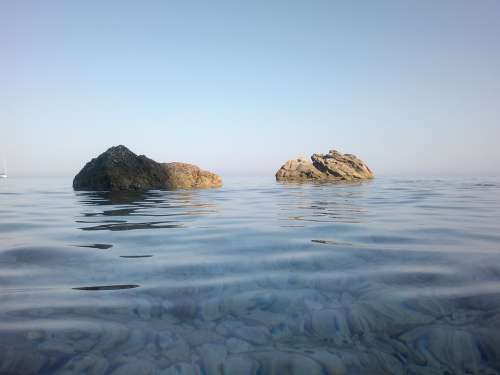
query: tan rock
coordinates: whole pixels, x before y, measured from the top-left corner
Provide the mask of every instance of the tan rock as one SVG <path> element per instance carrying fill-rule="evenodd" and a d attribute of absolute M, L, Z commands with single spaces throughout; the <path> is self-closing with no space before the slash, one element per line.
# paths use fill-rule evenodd
<path fill-rule="evenodd" d="M 318 154 L 314 154 L 311 158 L 315 167 L 323 173 L 325 173 L 331 176 L 345 180 L 368 179 L 373 178 L 373 173 L 363 161 L 359 159 L 354 155 L 350 154 L 342 154 L 335 150 L 331 150 L 328 154 L 324 155 Z"/>
<path fill-rule="evenodd" d="M 167 185 L 171 188 L 203 188 L 222 187 L 222 180 L 218 175 L 201 169 L 195 165 L 178 162 L 162 163 L 167 175 Z"/>
<path fill-rule="evenodd" d="M 281 181 L 353 181 L 373 178 L 373 173 L 363 161 L 351 154 L 343 154 L 335 150 L 331 150 L 328 154 L 313 154 L 311 158 L 312 163 L 303 157 L 288 161 L 280 168 L 276 174 L 276 180 Z"/>
<path fill-rule="evenodd" d="M 285 163 L 276 174 L 276 179 L 280 181 L 310 180 L 319 180 L 324 179 L 325 176 L 317 169 L 314 166 L 311 162 L 302 158 L 298 158 L 296 159 L 290 160 Z"/>

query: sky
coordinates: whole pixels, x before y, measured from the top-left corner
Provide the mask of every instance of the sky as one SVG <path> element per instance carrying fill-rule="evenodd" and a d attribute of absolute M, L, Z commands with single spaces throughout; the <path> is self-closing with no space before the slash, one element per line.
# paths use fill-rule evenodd
<path fill-rule="evenodd" d="M 0 0 L 0 159 L 6 160 L 10 176 L 74 176 L 87 161 L 114 145 L 123 144 L 158 161 L 184 161 L 224 175 L 273 175 L 286 160 L 333 149 L 358 155 L 379 175 L 402 176 L 500 176 L 500 0 L 296 1 L 257 0 L 253 1 L 159 1 L 52 1 Z"/>

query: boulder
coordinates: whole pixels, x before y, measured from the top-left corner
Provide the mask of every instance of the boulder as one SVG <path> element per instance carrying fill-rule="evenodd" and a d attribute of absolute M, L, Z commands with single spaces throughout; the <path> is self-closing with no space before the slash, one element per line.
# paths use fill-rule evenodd
<path fill-rule="evenodd" d="M 167 186 L 170 188 L 199 188 L 222 187 L 222 180 L 218 175 L 201 169 L 195 165 L 178 162 L 173 162 L 169 163 L 163 163 L 162 165 L 167 175 Z"/>
<path fill-rule="evenodd" d="M 365 163 L 354 155 L 350 154 L 343 154 L 335 150 L 331 150 L 328 154 L 313 154 L 310 161 L 303 157 L 296 159 L 287 161 L 276 173 L 276 179 L 279 181 L 290 181 L 294 182 L 309 181 L 353 181 L 373 178 L 373 173 Z"/>
<path fill-rule="evenodd" d="M 164 189 L 189 188 L 205 188 L 222 186 L 222 182 L 219 176 L 203 170 L 193 165 L 182 163 L 159 163 L 142 155 L 137 155 L 121 144 L 120 146 L 112 147 L 86 164 L 73 180 L 73 189 L 78 190 L 117 190 L 121 191 L 129 190 Z"/>
<path fill-rule="evenodd" d="M 319 180 L 324 178 L 324 174 L 319 171 L 310 161 L 303 157 L 299 157 L 299 158 L 287 161 L 279 170 L 276 174 L 276 179 L 279 181 L 312 180 Z"/>

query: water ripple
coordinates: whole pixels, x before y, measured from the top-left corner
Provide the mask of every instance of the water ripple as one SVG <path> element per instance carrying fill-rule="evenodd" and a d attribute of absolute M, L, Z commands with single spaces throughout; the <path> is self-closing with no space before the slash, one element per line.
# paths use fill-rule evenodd
<path fill-rule="evenodd" d="M 415 374 L 500 374 L 500 182 L 494 179 L 463 180 L 382 178 L 359 184 L 281 184 L 270 181 L 229 181 L 223 189 L 133 192 L 72 192 L 70 181 L 25 183 L 10 179 L 0 192 L 0 373 L 154 373 L 175 374 L 208 373 Z"/>

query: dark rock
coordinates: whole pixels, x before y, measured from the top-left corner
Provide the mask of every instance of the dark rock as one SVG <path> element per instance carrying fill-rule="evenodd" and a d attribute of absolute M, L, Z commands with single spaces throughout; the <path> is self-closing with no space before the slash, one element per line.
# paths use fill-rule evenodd
<path fill-rule="evenodd" d="M 203 187 L 218 187 L 222 185 L 220 177 L 212 173 L 204 171 L 195 166 L 182 163 L 175 163 L 161 164 L 143 155 L 138 156 L 124 146 L 120 145 L 111 148 L 86 164 L 82 170 L 75 176 L 72 187 L 76 190 L 111 190 L 115 191 L 134 190 L 190 188 Z"/>

